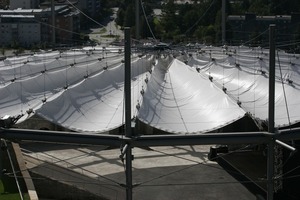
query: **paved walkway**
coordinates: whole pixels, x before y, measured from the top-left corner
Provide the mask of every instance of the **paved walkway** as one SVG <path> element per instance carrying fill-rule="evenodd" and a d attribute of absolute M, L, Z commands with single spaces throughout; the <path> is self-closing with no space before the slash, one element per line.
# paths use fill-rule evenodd
<path fill-rule="evenodd" d="M 133 190 L 133 199 L 153 200 L 157 199 L 162 200 L 166 199 L 179 200 L 185 199 L 196 200 L 235 200 L 253 200 L 257 199 L 255 195 L 250 192 L 246 188 L 215 162 L 211 162 L 206 158 L 209 151 L 209 146 L 177 146 L 175 147 L 158 147 L 147 149 L 134 148 L 133 151 L 135 158 L 133 162 L 133 182 L 135 186 Z M 96 195 L 110 199 L 125 199 L 125 189 L 121 185 L 125 183 L 124 165 L 119 158 L 120 153 L 120 149 L 109 149 L 103 146 L 82 146 L 39 144 L 25 143 L 21 145 L 23 149 L 28 168 L 36 173 L 82 188 Z"/>

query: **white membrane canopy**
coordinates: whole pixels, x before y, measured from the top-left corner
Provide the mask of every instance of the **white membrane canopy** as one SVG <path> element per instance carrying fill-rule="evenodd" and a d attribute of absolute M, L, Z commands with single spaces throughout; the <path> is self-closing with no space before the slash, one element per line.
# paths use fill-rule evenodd
<path fill-rule="evenodd" d="M 256 120 L 261 121 L 268 120 L 269 60 L 269 51 L 261 48 L 235 47 L 202 47 L 182 54 L 176 59 L 170 55 L 160 56 L 132 54 L 131 62 L 131 84 L 132 118 L 136 117 L 147 125 L 167 132 L 181 134 L 202 133 L 215 130 L 239 119 L 248 113 Z M 49 121 L 75 131 L 102 133 L 124 125 L 124 49 L 95 47 L 65 51 L 53 51 L 37 53 L 30 55 L 6 58 L 0 62 L 0 118 L 7 115 L 14 116 L 20 116 L 19 123 L 36 114 Z M 275 113 L 275 127 L 285 126 L 296 123 L 300 120 L 300 68 L 300 60 L 298 55 L 277 51 L 276 56 Z"/>
<path fill-rule="evenodd" d="M 176 59 L 170 61 L 170 59 L 160 59 L 153 72 L 143 99 L 143 103 L 139 113 L 138 118 L 151 126 L 170 132 L 181 133 L 187 133 L 206 132 L 226 125 L 244 116 L 245 112 L 220 89 L 217 87 L 205 77 L 200 74 L 193 68 Z"/>
<path fill-rule="evenodd" d="M 199 54 L 195 54 L 188 61 L 194 64 L 191 66 L 198 68 L 201 74 L 212 77 L 214 84 L 221 88 L 226 88 L 228 96 L 240 103 L 241 107 L 255 118 L 259 120 L 268 120 L 269 85 L 269 52 L 260 48 L 256 48 L 252 49 L 244 47 L 232 47 L 226 50 L 208 48 L 204 50 Z M 287 126 L 298 122 L 300 118 L 300 81 L 299 70 L 300 64 L 299 55 L 289 54 L 280 51 L 276 53 L 276 64 L 275 69 L 276 73 L 275 90 L 275 127 Z"/>

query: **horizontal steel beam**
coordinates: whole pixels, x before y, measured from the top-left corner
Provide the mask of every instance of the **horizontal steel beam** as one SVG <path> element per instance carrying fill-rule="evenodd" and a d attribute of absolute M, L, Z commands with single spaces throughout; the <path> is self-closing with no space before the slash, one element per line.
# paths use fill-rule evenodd
<path fill-rule="evenodd" d="M 244 132 L 242 133 L 214 133 L 206 134 L 184 135 L 160 135 L 154 136 L 156 135 L 146 136 L 146 135 L 138 137 L 133 140 L 133 146 L 139 147 L 148 146 L 163 146 L 186 145 L 200 145 L 223 144 L 259 144 L 268 143 L 270 140 L 270 135 L 266 132 Z"/>
<path fill-rule="evenodd" d="M 74 144 L 108 145 L 118 147 L 126 143 L 130 143 L 134 147 L 157 146 L 189 145 L 197 145 L 226 144 L 259 144 L 268 143 L 272 137 L 269 133 L 265 132 L 252 132 L 230 133 L 214 133 L 204 134 L 182 135 L 145 135 L 136 137 L 128 138 L 124 136 L 116 135 L 99 134 L 83 133 L 67 132 L 51 131 L 35 130 L 17 129 L 0 129 L 0 138 L 11 140 L 26 140 L 46 142 L 54 142 Z"/>
<path fill-rule="evenodd" d="M 279 130 L 278 133 L 279 134 L 275 134 L 275 138 L 283 141 L 298 140 L 300 140 L 300 128 L 291 128 L 293 129 L 289 129 Z"/>
<path fill-rule="evenodd" d="M 0 138 L 6 139 L 14 141 L 17 140 L 25 140 L 45 142 L 65 143 L 72 144 L 81 144 L 102 145 L 115 146 L 120 147 L 123 142 L 120 136 L 112 135 L 97 134 L 85 133 L 67 132 L 53 131 L 35 130 L 19 129 L 0 129 Z"/>
<path fill-rule="evenodd" d="M 190 145 L 201 145 L 224 144 L 224 145 L 231 144 L 266 144 L 272 139 L 277 139 L 283 141 L 296 140 L 300 140 L 300 128 L 297 128 L 285 130 L 281 130 L 276 134 L 271 134 L 267 132 L 247 132 L 225 133 L 194 134 L 192 135 L 146 135 L 129 138 L 124 136 L 116 135 L 99 134 L 70 132 L 50 131 L 38 130 L 16 129 L 10 129 L 0 128 L 0 138 L 11 140 L 27 140 L 45 142 L 50 142 L 74 144 L 108 145 L 118 147 L 127 143 L 131 143 L 133 147 L 158 146 Z"/>

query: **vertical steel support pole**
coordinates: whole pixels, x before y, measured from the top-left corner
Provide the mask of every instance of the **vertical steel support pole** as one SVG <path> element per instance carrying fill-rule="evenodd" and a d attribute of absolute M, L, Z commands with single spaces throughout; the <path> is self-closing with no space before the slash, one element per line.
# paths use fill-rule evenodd
<path fill-rule="evenodd" d="M 226 41 L 226 0 L 222 0 L 222 44 L 225 45 Z"/>
<path fill-rule="evenodd" d="M 269 94 L 268 125 L 268 132 L 272 134 L 275 134 L 275 125 L 274 127 L 275 121 L 275 88 L 275 25 L 273 24 L 269 26 L 269 44 L 270 48 L 269 53 Z M 267 200 L 273 200 L 274 196 L 274 151 L 275 141 L 273 137 L 272 138 L 268 145 L 268 149 L 267 170 Z"/>
<path fill-rule="evenodd" d="M 274 117 L 275 109 L 274 111 L 275 105 L 274 107 L 275 101 L 275 58 L 275 25 L 273 24 L 272 23 L 269 27 L 269 44 L 270 48 L 269 57 L 269 118 L 268 124 L 269 128 L 269 132 L 271 133 L 275 133 L 274 122 Z"/>
<path fill-rule="evenodd" d="M 131 43 L 130 28 L 126 27 L 125 28 L 124 30 L 125 32 L 125 82 L 125 133 L 126 137 L 132 138 L 131 123 Z M 128 200 L 132 200 L 132 147 L 130 143 L 127 143 L 126 158 L 126 199 Z"/>
<path fill-rule="evenodd" d="M 140 29 L 139 14 L 140 16 L 139 12 L 140 14 L 139 10 L 140 12 L 139 4 L 139 0 L 135 0 L 135 5 L 136 9 L 135 18 L 136 22 L 135 24 L 136 28 L 135 26 L 136 30 L 136 39 L 139 40 L 140 38 Z"/>

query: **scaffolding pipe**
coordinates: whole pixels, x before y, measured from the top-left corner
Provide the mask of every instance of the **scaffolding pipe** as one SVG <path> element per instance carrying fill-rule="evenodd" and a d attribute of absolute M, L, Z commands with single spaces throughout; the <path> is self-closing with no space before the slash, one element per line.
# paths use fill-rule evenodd
<path fill-rule="evenodd" d="M 275 140 L 276 143 L 282 146 L 291 151 L 296 151 L 296 148 L 293 147 L 279 140 Z"/>

